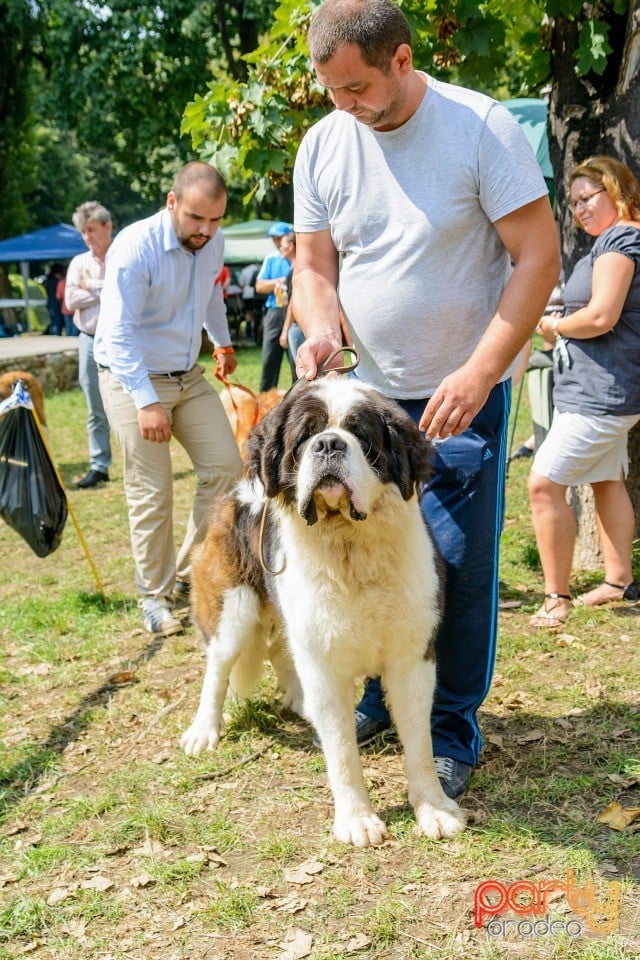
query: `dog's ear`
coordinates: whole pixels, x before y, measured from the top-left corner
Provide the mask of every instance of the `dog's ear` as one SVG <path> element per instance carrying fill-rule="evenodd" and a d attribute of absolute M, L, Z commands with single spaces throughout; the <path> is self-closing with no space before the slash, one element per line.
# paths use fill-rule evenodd
<path fill-rule="evenodd" d="M 390 401 L 390 413 L 386 423 L 389 438 L 388 455 L 391 461 L 393 478 L 397 485 L 404 500 L 409 500 L 415 493 L 419 493 L 423 483 L 428 479 L 432 471 L 432 448 L 409 415 L 396 404 Z"/>
<path fill-rule="evenodd" d="M 271 498 L 277 494 L 279 475 L 279 459 L 277 455 L 278 439 L 282 437 L 283 429 L 278 407 L 271 411 L 252 429 L 245 446 L 245 469 L 247 476 L 251 479 L 258 478 L 262 482 L 267 496 Z"/>
<path fill-rule="evenodd" d="M 245 470 L 249 478 L 259 478 L 263 485 L 267 497 L 272 498 L 282 491 L 281 469 L 284 456 L 284 438 L 290 407 L 288 394 L 280 404 L 268 411 L 264 418 L 254 427 L 249 436 L 245 448 Z"/>

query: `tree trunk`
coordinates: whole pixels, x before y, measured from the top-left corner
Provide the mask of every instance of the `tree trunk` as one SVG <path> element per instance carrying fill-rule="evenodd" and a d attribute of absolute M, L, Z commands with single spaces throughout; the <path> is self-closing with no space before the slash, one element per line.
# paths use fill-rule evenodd
<path fill-rule="evenodd" d="M 609 42 L 613 50 L 602 76 L 591 72 L 579 78 L 574 69 L 581 21 L 556 18 L 553 25 L 552 48 L 552 73 L 554 80 L 550 99 L 549 126 L 550 151 L 557 193 L 558 219 L 561 227 L 565 276 L 569 274 L 575 263 L 591 247 L 592 239 L 576 228 L 567 204 L 566 179 L 572 168 L 594 154 L 611 155 L 623 161 L 640 177 L 640 0 L 630 0 L 627 13 L 620 15 L 613 14 L 608 5 L 599 9 L 599 18 L 607 21 L 610 27 Z M 602 566 L 590 488 L 573 490 L 570 498 L 578 523 L 578 537 L 573 565 L 578 569 L 595 569 Z M 636 515 L 636 531 L 640 531 L 640 424 L 630 435 L 629 450 L 630 470 L 627 484 Z"/>

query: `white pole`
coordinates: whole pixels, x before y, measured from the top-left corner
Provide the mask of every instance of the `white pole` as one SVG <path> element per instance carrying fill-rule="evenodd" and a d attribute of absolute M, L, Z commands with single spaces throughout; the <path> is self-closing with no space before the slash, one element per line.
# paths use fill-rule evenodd
<path fill-rule="evenodd" d="M 28 284 L 29 278 L 29 266 L 28 261 L 20 261 L 20 271 L 22 276 L 24 288 L 25 311 L 27 332 L 31 332 L 29 305 L 29 288 Z"/>

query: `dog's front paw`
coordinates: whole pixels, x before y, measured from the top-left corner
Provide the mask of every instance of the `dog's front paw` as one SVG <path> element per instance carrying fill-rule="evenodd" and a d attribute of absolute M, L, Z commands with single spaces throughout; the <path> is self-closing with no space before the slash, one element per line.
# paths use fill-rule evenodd
<path fill-rule="evenodd" d="M 185 752 L 189 756 L 196 756 L 204 750 L 214 750 L 219 742 L 220 736 L 219 730 L 213 722 L 200 720 L 196 717 L 194 721 L 181 737 L 180 743 Z"/>
<path fill-rule="evenodd" d="M 454 800 L 448 798 L 443 795 L 443 800 L 437 804 L 424 803 L 416 807 L 415 811 L 419 832 L 433 839 L 450 838 L 454 836 L 465 829 L 467 820 L 465 813 Z"/>
<path fill-rule="evenodd" d="M 349 814 L 340 816 L 336 814 L 333 831 L 336 838 L 342 842 L 361 847 L 381 845 L 387 835 L 387 830 L 382 821 L 372 812 L 362 814 Z"/>

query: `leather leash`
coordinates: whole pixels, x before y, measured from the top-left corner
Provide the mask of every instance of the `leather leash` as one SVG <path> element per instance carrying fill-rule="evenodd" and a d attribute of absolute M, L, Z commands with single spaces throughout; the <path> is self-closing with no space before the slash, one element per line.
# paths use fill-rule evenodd
<path fill-rule="evenodd" d="M 231 381 L 217 368 L 214 374 L 217 379 L 222 382 L 228 391 L 234 413 L 238 414 L 238 407 L 233 394 L 232 386 L 246 393 L 251 396 L 254 402 L 254 411 L 252 416 L 251 429 L 255 426 L 259 419 L 260 407 L 260 403 L 254 391 L 236 380 Z M 235 434 L 237 440 L 238 427 L 237 423 Z"/>

